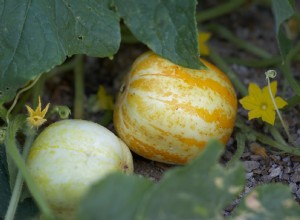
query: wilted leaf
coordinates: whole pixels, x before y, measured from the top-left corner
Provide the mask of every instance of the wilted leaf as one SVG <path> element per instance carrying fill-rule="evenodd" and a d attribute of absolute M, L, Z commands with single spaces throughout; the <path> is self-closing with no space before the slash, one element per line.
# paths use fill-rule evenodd
<path fill-rule="evenodd" d="M 232 169 L 227 169 L 218 164 L 219 158 L 225 147 L 216 141 L 212 141 L 207 145 L 206 149 L 201 156 L 187 166 L 169 171 L 160 182 L 151 189 L 149 191 L 140 205 L 137 219 L 149 220 L 156 219 L 156 220 L 165 219 L 179 220 L 186 219 L 221 219 L 222 215 L 223 209 L 232 202 L 243 189 L 245 181 L 245 175 L 243 167 L 240 163 Z"/>
<path fill-rule="evenodd" d="M 148 188 L 152 185 L 150 181 L 144 178 L 136 176 L 129 176 L 123 175 L 119 173 L 115 173 L 102 180 L 93 186 L 87 194 L 82 200 L 79 209 L 78 219 L 93 220 L 105 219 L 122 220 L 132 220 L 135 214 L 137 208 L 141 200 Z"/>
<path fill-rule="evenodd" d="M 116 7 L 122 18 L 133 34 L 138 40 L 144 43 L 157 54 L 166 58 L 175 63 L 186 67 L 195 68 L 202 68 L 199 59 L 196 20 L 195 18 L 196 2 L 195 0 L 184 1 L 180 0 L 170 0 L 166 1 L 154 0 L 149 1 L 131 0 L 115 0 Z"/>
<path fill-rule="evenodd" d="M 267 184 L 257 187 L 244 198 L 238 206 L 233 214 L 232 219 L 254 220 L 267 219 L 273 219 L 288 220 L 299 219 L 300 213 L 300 205 L 296 203 L 292 196 L 291 192 L 288 186 L 282 184 L 276 183 L 278 184 Z"/>

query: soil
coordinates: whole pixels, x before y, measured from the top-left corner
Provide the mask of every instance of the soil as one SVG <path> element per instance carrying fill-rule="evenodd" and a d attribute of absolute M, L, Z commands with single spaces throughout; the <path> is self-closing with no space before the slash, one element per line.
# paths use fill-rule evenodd
<path fill-rule="evenodd" d="M 300 157 L 291 155 L 279 154 L 268 146 L 260 146 L 266 149 L 267 157 L 250 149 L 252 143 L 248 143 L 241 158 L 245 166 L 246 171 L 247 185 L 245 189 L 245 193 L 249 192 L 254 186 L 265 183 L 274 182 L 282 182 L 289 185 L 297 201 L 300 202 Z M 270 7 L 250 3 L 227 15 L 217 19 L 209 21 L 224 25 L 227 28 L 238 37 L 264 49 L 274 55 L 279 54 L 277 43 L 275 37 L 275 28 L 274 21 Z M 123 78 L 127 73 L 136 57 L 149 49 L 141 44 L 122 44 L 119 51 L 112 60 L 107 58 L 101 58 L 85 57 L 85 104 L 90 96 L 96 94 L 98 89 L 99 85 L 103 85 L 108 93 L 116 97 Z M 51 81 L 47 81 L 45 86 L 44 102 L 48 101 L 57 105 L 67 105 L 72 108 L 72 102 L 74 95 L 73 74 L 63 74 L 65 75 L 53 76 Z M 171 169 L 173 166 L 147 160 L 135 154 L 134 157 L 135 173 L 148 177 L 154 181 L 158 181 L 167 169 Z M 216 50 L 223 57 L 234 57 L 246 59 L 257 59 L 257 57 L 237 48 L 214 33 L 208 44 Z M 264 68 L 252 68 L 236 64 L 230 64 L 231 68 L 247 87 L 250 81 L 259 84 L 261 87 L 266 85 L 264 72 L 268 69 Z M 295 141 L 300 145 L 300 116 L 299 118 L 300 105 L 283 112 L 283 116 Z M 232 137 L 228 143 L 222 159 L 222 163 L 229 161 L 234 154 L 236 149 L 236 143 L 233 132 Z M 277 80 L 279 84 L 278 93 L 286 98 L 290 97 L 294 94 L 287 86 L 283 80 L 279 70 Z M 84 119 L 99 122 L 105 113 L 103 110 L 95 113 L 90 112 L 86 104 Z M 300 80 L 300 63 L 293 63 L 293 70 L 298 81 Z M 246 122 L 257 130 L 264 132 L 263 127 L 255 121 Z M 206 1 L 201 11 L 216 5 L 216 1 Z M 247 112 L 239 106 L 239 114 L 247 121 Z M 112 120 L 106 126 L 114 132 Z M 204 28 L 207 23 L 199 24 L 199 28 Z M 234 205 L 226 210 L 229 214 Z M 241 94 L 237 93 L 238 98 L 241 98 Z"/>

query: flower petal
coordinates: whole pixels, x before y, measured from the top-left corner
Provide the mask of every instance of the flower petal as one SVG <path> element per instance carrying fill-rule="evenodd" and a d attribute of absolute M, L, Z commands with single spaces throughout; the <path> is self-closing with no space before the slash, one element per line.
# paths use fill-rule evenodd
<path fill-rule="evenodd" d="M 198 40 L 200 43 L 204 43 L 204 42 L 208 41 L 209 38 L 210 40 L 211 34 L 210 32 L 199 32 L 198 35 Z"/>
<path fill-rule="evenodd" d="M 266 109 L 268 110 L 262 112 L 262 120 L 272 125 L 274 125 L 275 119 L 275 115 L 276 115 L 274 110 L 273 110 L 269 108 L 270 109 Z"/>
<path fill-rule="evenodd" d="M 210 51 L 209 48 L 206 43 L 209 39 L 211 37 L 211 33 L 209 32 L 199 32 L 198 35 L 198 41 L 199 53 L 202 55 L 209 55 Z"/>
<path fill-rule="evenodd" d="M 25 105 L 26 108 L 30 117 L 31 116 L 34 114 L 34 110 L 30 107 L 27 105 Z"/>
<path fill-rule="evenodd" d="M 244 109 L 248 110 L 252 110 L 256 108 L 257 108 L 258 105 L 257 102 L 255 102 L 251 96 L 247 96 L 239 100 L 240 104 L 242 105 Z"/>
<path fill-rule="evenodd" d="M 255 109 L 250 111 L 249 111 L 248 115 L 248 119 L 251 120 L 255 118 L 260 118 L 262 115 L 262 111 L 258 108 Z"/>
<path fill-rule="evenodd" d="M 275 100 L 276 106 L 277 104 L 278 109 L 280 109 L 287 105 L 288 104 L 285 100 L 280 97 L 276 97 Z"/>
<path fill-rule="evenodd" d="M 249 96 L 260 97 L 262 94 L 261 90 L 257 84 L 251 83 L 250 83 L 248 88 L 249 94 Z"/>
<path fill-rule="evenodd" d="M 274 81 L 270 83 L 271 91 L 271 92 L 274 98 L 277 92 L 277 81 Z M 268 93 L 268 96 L 270 96 L 268 86 L 265 86 L 262 90 L 263 95 L 266 96 Z"/>

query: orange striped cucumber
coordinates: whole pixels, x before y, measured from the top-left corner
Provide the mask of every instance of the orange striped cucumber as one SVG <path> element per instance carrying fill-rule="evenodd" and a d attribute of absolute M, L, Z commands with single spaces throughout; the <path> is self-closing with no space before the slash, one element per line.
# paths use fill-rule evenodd
<path fill-rule="evenodd" d="M 202 59 L 201 62 L 208 68 L 201 70 L 189 69 L 177 65 L 149 51 L 139 56 L 134 63 L 121 88 L 116 102 L 114 114 L 114 124 L 116 131 L 119 136 L 128 146 L 132 151 L 141 156 L 151 160 L 172 164 L 185 164 L 201 153 L 209 139 L 215 138 L 226 144 L 232 133 L 235 122 L 237 111 L 237 102 L 236 93 L 231 82 L 225 74 L 212 64 Z"/>

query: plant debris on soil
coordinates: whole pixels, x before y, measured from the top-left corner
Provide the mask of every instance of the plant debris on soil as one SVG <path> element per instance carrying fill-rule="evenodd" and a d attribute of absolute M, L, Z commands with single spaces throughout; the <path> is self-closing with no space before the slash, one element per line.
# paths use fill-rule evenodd
<path fill-rule="evenodd" d="M 300 202 L 300 157 L 278 153 L 269 146 L 260 146 L 266 150 L 266 154 L 264 154 L 251 150 L 251 143 L 247 143 L 245 150 L 240 159 L 241 159 L 244 165 L 246 172 L 247 183 L 245 187 L 245 193 L 247 193 L 255 186 L 266 183 L 275 182 L 280 182 L 288 184 L 297 201 Z M 275 30 L 274 19 L 270 7 L 253 4 L 249 4 L 221 18 L 209 22 L 215 22 L 222 25 L 230 30 L 238 37 L 252 43 L 257 46 L 263 48 L 271 54 L 279 54 L 275 36 Z M 85 57 L 85 104 L 90 96 L 96 94 L 98 89 L 99 85 L 103 85 L 108 93 L 116 97 L 124 76 L 126 75 L 136 57 L 148 50 L 146 46 L 139 44 L 122 44 L 120 50 L 112 59 L 104 58 L 104 59 L 89 57 Z M 46 84 L 44 98 L 51 103 L 58 105 L 67 105 L 71 108 L 74 94 L 73 79 L 73 74 L 65 74 L 58 76 L 53 76 Z M 148 160 L 134 154 L 135 173 L 148 177 L 154 181 L 158 181 L 166 170 L 170 169 L 175 166 Z M 262 87 L 266 85 L 264 72 L 268 69 L 260 68 L 252 68 L 232 63 L 231 68 L 237 75 L 240 80 L 248 87 L 249 82 L 256 83 Z M 236 57 L 248 60 L 256 58 L 242 50 L 236 48 L 231 44 L 213 33 L 209 45 L 216 50 L 223 57 Z M 298 146 L 300 145 L 300 105 L 283 112 L 283 116 L 295 141 Z M 221 161 L 225 163 L 231 159 L 236 150 L 236 142 L 233 135 L 227 145 Z M 280 71 L 278 71 L 277 79 L 279 86 L 278 92 L 285 100 L 293 94 L 282 79 Z M 84 105 L 85 111 L 84 119 L 90 120 L 98 123 L 105 112 L 101 111 L 95 113 L 89 112 L 89 105 Z M 293 65 L 293 71 L 297 80 L 300 80 L 300 63 Z M 254 121 L 248 122 L 249 126 L 253 126 L 257 130 L 263 132 L 263 127 Z M 239 114 L 242 115 L 246 122 L 248 113 L 239 106 Z M 110 130 L 114 131 L 112 120 L 107 126 Z M 215 1 L 211 1 L 206 7 L 212 7 Z M 234 206 L 227 208 L 226 212 L 230 212 Z M 239 100 L 242 94 L 237 94 Z"/>

